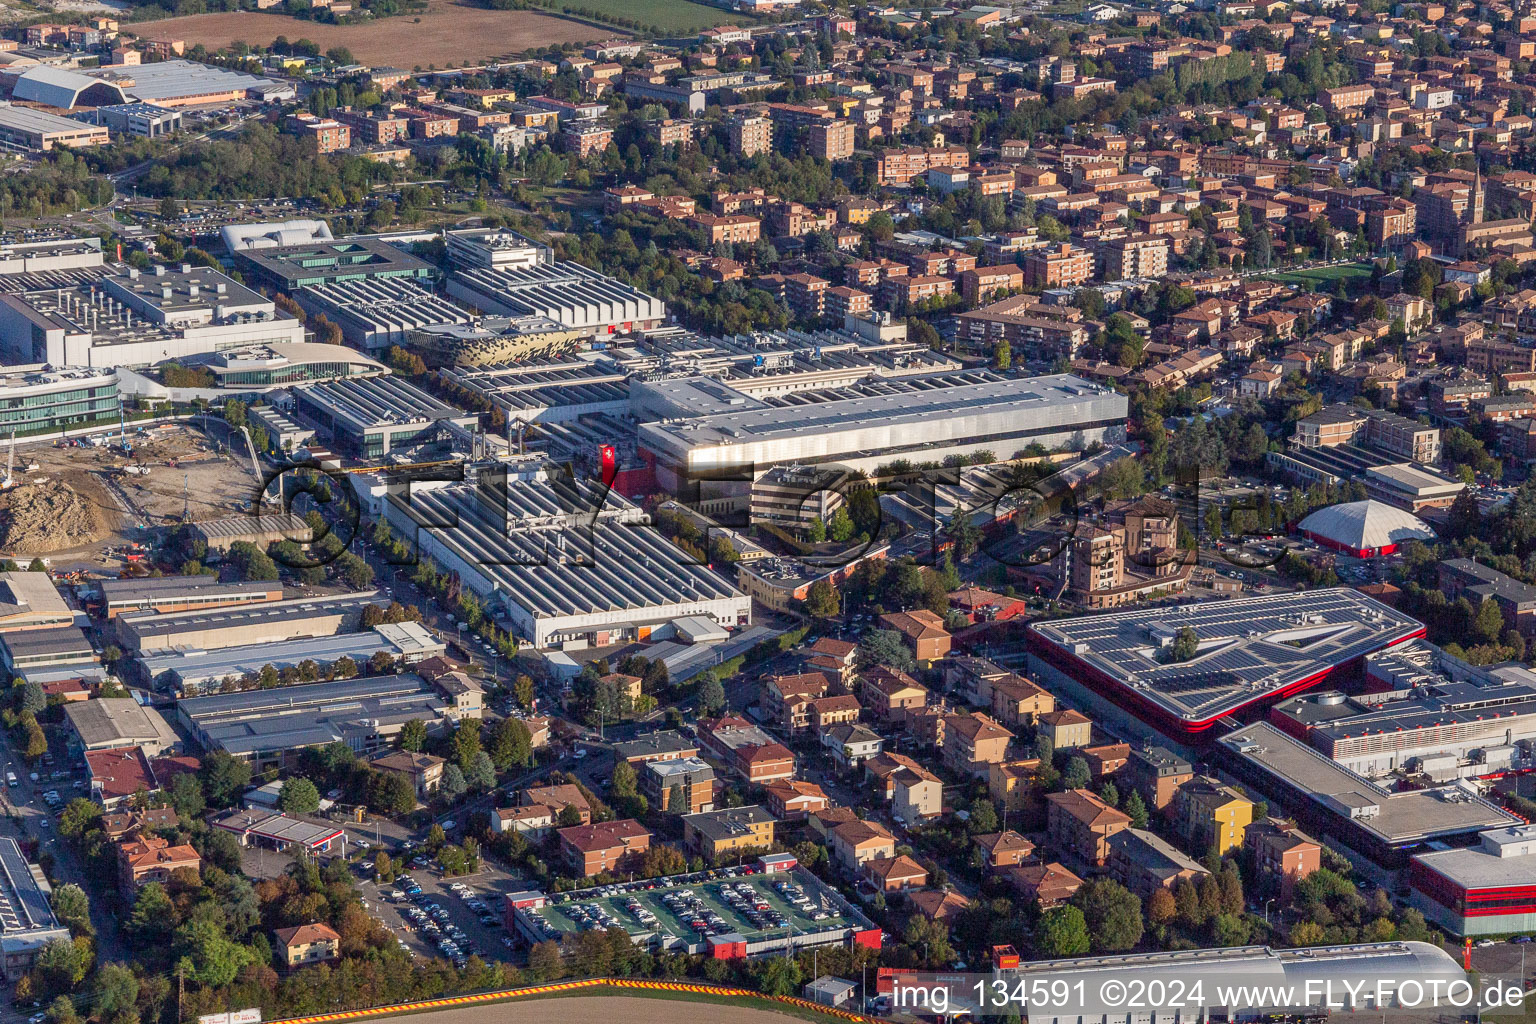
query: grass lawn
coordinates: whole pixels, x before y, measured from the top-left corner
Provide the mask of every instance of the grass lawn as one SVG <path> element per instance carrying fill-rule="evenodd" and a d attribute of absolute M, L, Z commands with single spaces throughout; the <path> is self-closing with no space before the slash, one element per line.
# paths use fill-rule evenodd
<path fill-rule="evenodd" d="M 1371 276 L 1371 267 L 1369 263 L 1353 263 L 1266 275 L 1266 279 L 1292 283 L 1300 283 L 1305 280 L 1321 283 L 1332 283 L 1337 281 Z"/>
<path fill-rule="evenodd" d="M 753 18 L 690 0 L 564 0 L 559 6 L 550 9 L 554 12 L 567 5 L 573 10 L 582 9 L 610 17 L 635 19 L 645 26 L 656 26 L 666 34 L 691 35 L 703 29 L 719 25 L 752 23 Z"/>

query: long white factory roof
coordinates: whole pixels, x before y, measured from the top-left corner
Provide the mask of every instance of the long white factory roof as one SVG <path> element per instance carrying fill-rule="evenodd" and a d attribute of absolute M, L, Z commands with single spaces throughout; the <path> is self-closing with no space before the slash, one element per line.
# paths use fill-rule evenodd
<path fill-rule="evenodd" d="M 665 316 L 665 306 L 660 300 L 627 284 L 576 263 L 561 261 L 520 269 L 465 269 L 454 272 L 451 282 L 487 297 L 496 304 L 517 314 L 549 316 L 566 324 L 574 313 L 576 321 L 585 321 L 587 312 L 619 304 L 630 304 L 640 307 L 635 319 L 650 320 Z"/>
<path fill-rule="evenodd" d="M 642 435 L 659 436 L 674 445 L 688 448 L 738 444 L 830 432 L 873 424 L 891 427 L 913 424 L 931 424 L 990 413 L 1037 414 L 1045 427 L 1060 419 L 1063 430 L 1072 427 L 1073 419 L 1060 417 L 1063 410 L 1100 403 L 1118 407 L 1118 416 L 1125 416 L 1125 399 L 1111 390 L 1069 374 L 1027 378 L 1002 377 L 983 370 L 874 381 L 834 390 L 795 392 L 769 399 L 747 400 L 742 410 L 675 422 L 643 424 Z"/>
<path fill-rule="evenodd" d="M 301 302 L 310 299 L 337 312 L 342 317 L 377 328 L 405 329 L 437 324 L 470 322 L 470 313 L 417 284 L 405 279 L 374 278 L 362 280 L 338 282 L 304 288 L 294 297 Z"/>

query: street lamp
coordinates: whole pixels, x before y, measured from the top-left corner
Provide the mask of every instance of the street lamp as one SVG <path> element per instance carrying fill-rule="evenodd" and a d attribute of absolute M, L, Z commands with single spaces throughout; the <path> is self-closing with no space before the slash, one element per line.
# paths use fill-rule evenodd
<path fill-rule="evenodd" d="M 1276 899 L 1274 896 L 1265 901 L 1264 908 L 1264 917 L 1266 926 L 1269 926 L 1269 907 Z"/>

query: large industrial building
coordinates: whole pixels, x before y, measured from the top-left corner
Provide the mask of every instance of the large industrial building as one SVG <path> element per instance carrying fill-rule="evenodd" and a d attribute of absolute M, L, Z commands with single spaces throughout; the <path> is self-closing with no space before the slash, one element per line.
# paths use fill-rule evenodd
<path fill-rule="evenodd" d="M 183 264 L 178 268 L 156 267 L 152 273 L 126 268 L 88 284 L 0 296 L 0 345 L 14 362 L 76 367 L 141 367 L 254 344 L 304 342 L 304 323 L 278 311 L 272 301 L 212 269 Z"/>
<path fill-rule="evenodd" d="M 182 695 L 205 692 L 225 682 L 257 674 L 269 665 L 278 670 L 300 667 L 307 662 L 323 669 L 346 658 L 361 669 L 380 651 L 408 663 L 446 652 L 446 645 L 419 623 L 410 622 L 392 625 L 382 625 L 363 632 L 320 634 L 267 642 L 251 641 L 245 644 L 205 650 L 197 648 L 165 649 L 139 657 L 145 674 L 158 688 L 174 690 Z"/>
<path fill-rule="evenodd" d="M 1516 934 L 1536 931 L 1536 827 L 1524 825 L 1491 830 L 1480 835 L 1478 844 L 1467 848 L 1432 851 L 1415 855 L 1409 863 L 1410 902 L 1431 922 L 1457 937 Z"/>
<path fill-rule="evenodd" d="M 179 651 L 204 652 L 232 647 L 277 643 L 294 639 L 330 636 L 357 630 L 364 608 L 387 603 L 375 590 L 357 593 L 279 601 L 237 608 L 169 613 L 142 612 L 120 615 L 113 621 L 118 639 L 125 649 L 144 654 Z"/>
<path fill-rule="evenodd" d="M 481 712 L 480 691 L 450 693 L 414 674 L 399 674 L 198 697 L 177 702 L 177 718 L 205 751 L 221 750 L 260 766 L 290 759 L 304 748 L 342 742 L 360 753 L 370 753 L 390 743 L 410 719 L 422 720 L 431 732 L 450 731 L 462 717 L 478 718 Z"/>
<path fill-rule="evenodd" d="M 102 614 L 109 619 L 126 612 L 150 610 L 168 612 L 239 606 L 283 599 L 283 589 L 281 583 L 262 581 L 222 582 L 215 576 L 198 575 L 110 579 L 97 583 L 103 607 Z"/>
<path fill-rule="evenodd" d="M 652 407 L 694 408 L 693 418 L 640 424 L 638 443 L 644 456 L 653 461 L 659 484 L 679 494 L 701 479 L 734 472 L 749 478 L 779 464 L 815 465 L 834 462 L 865 471 L 902 458 L 917 463 L 988 451 L 1003 460 L 1035 443 L 1050 447 L 1123 441 L 1128 405 L 1126 396 L 1069 374 L 1027 378 L 1005 377 L 986 371 L 965 371 L 870 382 L 831 390 L 801 391 L 775 397 L 751 398 L 708 378 L 658 382 L 647 400 Z"/>
<path fill-rule="evenodd" d="M 122 104 L 138 101 L 168 108 L 232 102 L 248 99 L 271 101 L 294 98 L 294 85 L 188 60 L 166 60 L 161 62 L 128 66 L 119 65 L 83 70 L 47 65 L 30 66 L 18 76 L 13 91 L 13 98 L 66 109 Z"/>
<path fill-rule="evenodd" d="M 457 571 L 464 586 L 477 594 L 493 614 L 534 647 L 543 649 L 571 643 L 601 645 L 647 638 L 655 625 L 695 615 L 731 628 L 751 624 L 751 599 L 704 565 L 691 563 L 687 555 L 645 522 L 637 506 L 589 481 L 488 476 L 478 482 L 386 495 L 383 512 L 397 534 L 415 542 L 419 556 L 432 559 L 442 570 Z"/>
<path fill-rule="evenodd" d="M 1348 769 L 1265 721 L 1234 730 L 1221 738 L 1213 749 L 1224 771 L 1295 813 L 1299 824 L 1310 833 L 1330 836 L 1387 869 L 1403 868 L 1410 854 L 1444 845 L 1464 845 L 1484 830 L 1522 824 L 1521 818 L 1481 797 L 1470 783 L 1462 782 L 1440 787 L 1391 791 Z"/>
<path fill-rule="evenodd" d="M 8 367 L 0 377 L 0 433 L 8 437 L 12 430 L 20 437 L 103 423 L 117 418 L 119 409 L 118 375 L 109 368 L 51 367 L 47 363 Z"/>
<path fill-rule="evenodd" d="M 354 237 L 331 241 L 320 241 L 291 246 L 259 247 L 238 250 L 232 255 L 236 266 L 248 279 L 291 294 L 301 288 L 326 286 L 345 282 L 396 281 L 430 282 L 433 274 L 432 266 L 392 245 L 376 239 Z"/>
<path fill-rule="evenodd" d="M 371 352 L 407 344 L 412 329 L 434 325 L 468 323 L 471 318 L 468 312 L 441 298 L 413 280 L 371 277 L 363 280 L 336 281 L 300 288 L 292 297 L 310 314 L 322 314 L 341 328 L 344 339 L 353 346 Z M 280 250 L 257 249 L 241 254 L 253 257 Z"/>
<path fill-rule="evenodd" d="M 230 397 L 255 397 L 288 385 L 388 373 L 388 368 L 374 358 L 348 346 L 319 343 L 265 343 L 225 349 L 179 361 L 185 366 L 207 371 L 214 378 L 212 387 L 169 386 L 162 383 L 152 370 L 139 371 L 118 368 L 118 383 L 121 391 L 147 399 L 191 402 L 200 399 L 218 403 Z"/>
<path fill-rule="evenodd" d="M 573 262 L 542 262 L 537 265 L 518 269 L 464 269 L 451 274 L 445 287 L 449 296 L 485 312 L 512 317 L 536 316 L 553 320 L 586 336 L 601 337 L 657 326 L 666 320 L 666 304 L 656 298 L 594 270 Z"/>
<path fill-rule="evenodd" d="M 1373 654 L 1367 660 L 1368 692 L 1351 696 L 1333 690 L 1298 696 L 1271 709 L 1270 722 L 1351 770 L 1373 778 L 1400 773 L 1421 774 L 1437 781 L 1494 774 L 1536 765 L 1530 745 L 1536 738 L 1536 672 L 1517 663 L 1490 667 L 1473 666 L 1421 641 Z"/>
<path fill-rule="evenodd" d="M 1466 973 L 1449 953 L 1432 943 L 1398 941 L 1291 949 L 1252 946 L 1111 955 L 1036 961 L 999 969 L 994 976 L 1005 991 L 1065 993 L 1062 998 L 1034 999 L 1024 1008 L 1027 1024 L 1180 1024 L 1217 1019 L 1233 1022 L 1297 1019 L 1310 1015 L 1328 1017 L 1323 994 L 1336 1002 L 1345 998 L 1346 986 L 1361 996 L 1361 1009 L 1372 1014 L 1399 1004 L 1395 986 L 1389 1002 L 1379 1008 L 1372 1001 L 1379 979 L 1414 980 L 1426 987 L 1466 981 Z M 1129 1012 L 1113 995 L 1118 991 L 1184 992 L 1177 1004 Z M 1251 993 L 1254 1000 L 1292 992 L 1299 998 L 1293 1005 L 1218 1005 L 1226 993 Z M 968 1011 L 978 991 L 968 982 L 953 989 L 957 1005 Z M 995 1002 L 980 1013 L 996 1013 L 1004 1007 Z"/>
<path fill-rule="evenodd" d="M 109 140 L 109 130 L 105 127 L 83 122 L 34 108 L 0 104 L 0 145 L 10 149 L 29 151 L 46 151 L 57 146 L 80 148 L 106 144 Z"/>
<path fill-rule="evenodd" d="M 393 376 L 356 377 L 292 390 L 298 415 L 315 424 L 326 438 L 340 450 L 362 458 L 378 458 L 398 448 L 431 441 L 443 428 L 455 429 L 467 436 L 473 433 L 478 423 L 478 415 L 448 406 L 411 383 Z"/>
<path fill-rule="evenodd" d="M 1367 654 L 1424 634 L 1424 625 L 1377 601 L 1345 587 L 1181 605 L 1154 612 L 1142 609 L 1031 624 L 1028 635 L 1030 667 L 1045 680 L 1060 678 L 1095 690 L 1170 734 L 1194 738 L 1224 718 L 1316 685 L 1336 671 L 1355 666 Z M 1195 657 L 1185 661 L 1167 661 L 1174 638 L 1186 627 L 1194 630 L 1200 644 Z"/>

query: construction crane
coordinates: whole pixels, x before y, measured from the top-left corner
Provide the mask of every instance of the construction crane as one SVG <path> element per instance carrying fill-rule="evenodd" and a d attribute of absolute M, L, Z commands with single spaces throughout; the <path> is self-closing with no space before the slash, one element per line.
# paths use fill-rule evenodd
<path fill-rule="evenodd" d="M 253 440 L 247 425 L 241 425 L 239 429 L 244 436 L 248 446 L 254 478 L 259 482 L 264 482 L 264 477 L 260 467 Z M 260 493 L 255 500 L 255 512 L 259 514 L 265 495 Z"/>
<path fill-rule="evenodd" d="M 128 440 L 126 428 L 125 406 L 120 397 L 119 402 L 119 415 L 120 435 L 119 448 L 124 455 L 131 455 L 133 450 L 131 444 Z"/>

